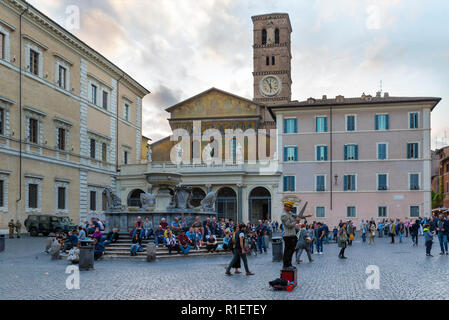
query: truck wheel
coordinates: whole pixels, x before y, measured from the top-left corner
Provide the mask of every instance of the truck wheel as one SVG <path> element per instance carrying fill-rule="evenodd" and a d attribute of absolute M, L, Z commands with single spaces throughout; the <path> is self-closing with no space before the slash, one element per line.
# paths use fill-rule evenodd
<path fill-rule="evenodd" d="M 34 237 L 38 236 L 38 233 L 36 228 L 31 228 L 30 231 L 30 236 Z"/>

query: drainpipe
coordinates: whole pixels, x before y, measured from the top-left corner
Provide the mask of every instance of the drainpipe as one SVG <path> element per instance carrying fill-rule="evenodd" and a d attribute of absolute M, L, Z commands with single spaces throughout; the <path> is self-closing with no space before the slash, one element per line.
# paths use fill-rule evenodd
<path fill-rule="evenodd" d="M 18 177 L 19 183 L 19 195 L 16 201 L 16 221 L 18 218 L 18 205 L 22 198 L 22 16 L 29 10 L 29 6 L 27 3 L 27 8 L 20 14 L 19 19 L 19 34 L 20 32 L 19 39 L 19 173 Z"/>
<path fill-rule="evenodd" d="M 330 106 L 330 127 L 329 125 L 330 133 L 330 153 L 329 157 L 330 161 L 330 180 L 329 178 L 330 184 L 330 210 L 332 210 L 333 204 L 333 164 L 332 139 L 332 129 L 333 131 L 332 124 L 332 106 Z"/>
<path fill-rule="evenodd" d="M 117 103 L 116 110 L 116 138 L 115 136 L 116 142 L 116 171 L 118 174 L 119 170 L 119 160 L 118 162 L 119 156 L 118 138 L 119 126 L 119 85 L 120 81 L 124 78 L 125 74 L 124 72 L 123 74 L 117 81 L 117 95 L 116 99 Z"/>

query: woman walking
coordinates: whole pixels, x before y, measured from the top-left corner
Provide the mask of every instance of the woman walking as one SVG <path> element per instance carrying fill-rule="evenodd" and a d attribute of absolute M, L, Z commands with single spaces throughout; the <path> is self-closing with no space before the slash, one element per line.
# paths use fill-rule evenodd
<path fill-rule="evenodd" d="M 348 239 L 346 227 L 346 223 L 343 223 L 339 231 L 338 238 L 338 245 L 341 249 L 339 254 L 339 258 L 343 259 L 347 259 L 348 258 L 344 256 L 345 247 L 346 249 Z"/>
<path fill-rule="evenodd" d="M 374 240 L 375 236 L 376 228 L 375 224 L 371 221 L 369 225 L 369 244 L 374 244 Z"/>

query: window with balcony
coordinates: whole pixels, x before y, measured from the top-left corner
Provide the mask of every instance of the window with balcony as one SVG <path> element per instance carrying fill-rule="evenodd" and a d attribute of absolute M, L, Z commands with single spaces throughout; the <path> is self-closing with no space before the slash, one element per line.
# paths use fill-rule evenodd
<path fill-rule="evenodd" d="M 387 114 L 379 114 L 375 115 L 375 130 L 389 130 L 389 115 Z"/>
<path fill-rule="evenodd" d="M 295 176 L 284 176 L 283 179 L 283 191 L 285 192 L 289 192 L 295 191 Z"/>
<path fill-rule="evenodd" d="M 326 146 L 316 146 L 316 161 L 327 161 L 328 159 L 328 147 Z"/>
<path fill-rule="evenodd" d="M 407 159 L 415 159 L 419 158 L 419 147 L 418 143 L 408 143 L 407 146 Z"/>
<path fill-rule="evenodd" d="M 358 145 L 350 144 L 352 145 L 345 145 L 344 148 L 344 160 L 358 160 Z"/>
<path fill-rule="evenodd" d="M 356 189 L 356 175 L 344 175 L 344 191 L 355 191 Z"/>
<path fill-rule="evenodd" d="M 288 118 L 284 119 L 284 133 L 297 133 L 297 119 L 295 118 Z"/>
<path fill-rule="evenodd" d="M 326 132 L 328 131 L 327 124 L 327 117 L 316 117 L 315 122 L 316 132 Z"/>
<path fill-rule="evenodd" d="M 377 177 L 378 183 L 378 187 L 377 189 L 381 191 L 383 190 L 387 190 L 388 188 L 388 182 L 387 184 L 388 175 L 386 174 L 378 174 Z"/>
<path fill-rule="evenodd" d="M 290 146 L 288 147 L 284 147 L 284 161 L 286 162 L 293 161 L 297 161 L 298 155 L 298 150 L 296 146 Z"/>

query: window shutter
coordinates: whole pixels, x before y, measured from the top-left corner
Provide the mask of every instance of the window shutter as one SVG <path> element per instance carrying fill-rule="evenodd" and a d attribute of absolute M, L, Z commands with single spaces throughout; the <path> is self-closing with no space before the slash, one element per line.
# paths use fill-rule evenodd
<path fill-rule="evenodd" d="M 298 147 L 294 147 L 294 161 L 298 161 Z"/>
<path fill-rule="evenodd" d="M 291 182 L 290 191 L 295 191 L 295 176 L 292 176 L 291 178 Z"/>
<path fill-rule="evenodd" d="M 316 119 L 315 117 L 315 124 L 316 132 L 318 132 L 318 128 L 319 130 L 318 125 L 318 118 L 319 120 L 318 116 Z"/>
<path fill-rule="evenodd" d="M 407 158 L 410 159 L 411 157 L 411 144 L 407 144 Z"/>
<path fill-rule="evenodd" d="M 283 132 L 286 133 L 288 133 L 288 126 L 287 128 L 288 121 L 287 120 L 289 119 L 284 119 L 284 123 L 283 121 L 284 125 L 284 129 Z"/>
<path fill-rule="evenodd" d="M 351 177 L 352 182 L 351 180 L 351 185 L 352 189 L 350 190 L 356 190 L 356 183 L 355 179 L 356 177 L 357 176 L 353 175 Z"/>
<path fill-rule="evenodd" d="M 378 122 L 379 116 L 377 115 L 375 115 L 375 130 L 378 130 L 379 129 Z"/>
<path fill-rule="evenodd" d="M 389 130 L 389 115 L 385 115 L 386 120 L 385 118 L 386 126 L 386 130 Z"/>
<path fill-rule="evenodd" d="M 327 132 L 328 131 L 327 126 L 327 117 L 324 117 L 324 131 Z"/>
<path fill-rule="evenodd" d="M 358 160 L 358 145 L 356 145 L 354 146 L 355 152 L 355 160 Z"/>
<path fill-rule="evenodd" d="M 288 147 L 284 147 L 284 162 L 287 162 L 288 160 Z"/>
<path fill-rule="evenodd" d="M 348 177 L 346 174 L 344 177 L 344 191 L 347 191 L 348 189 Z"/>
<path fill-rule="evenodd" d="M 295 117 L 294 122 L 294 133 L 295 133 L 299 132 L 297 130 L 297 120 Z"/>
<path fill-rule="evenodd" d="M 344 148 L 344 160 L 347 160 L 348 159 L 347 154 L 347 145 L 345 145 Z"/>
<path fill-rule="evenodd" d="M 285 191 L 283 192 L 288 191 L 287 188 L 287 177 L 284 176 L 283 179 L 283 189 Z"/>
<path fill-rule="evenodd" d="M 328 151 L 328 147 L 326 146 L 324 146 L 324 160 L 327 161 L 328 159 L 328 154 L 327 156 Z"/>

